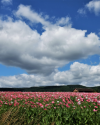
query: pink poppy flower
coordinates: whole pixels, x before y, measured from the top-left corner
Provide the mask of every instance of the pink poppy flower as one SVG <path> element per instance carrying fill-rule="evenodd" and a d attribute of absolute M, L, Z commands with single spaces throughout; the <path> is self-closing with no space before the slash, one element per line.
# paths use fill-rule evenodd
<path fill-rule="evenodd" d="M 98 111 L 94 109 L 93 109 L 94 112 Z"/>
<path fill-rule="evenodd" d="M 51 102 L 54 103 L 54 101 Z"/>
<path fill-rule="evenodd" d="M 99 107 L 95 106 L 93 107 L 97 108 Z"/>
<path fill-rule="evenodd" d="M 67 103 L 66 106 L 67 107 L 69 108 L 70 107 Z"/>

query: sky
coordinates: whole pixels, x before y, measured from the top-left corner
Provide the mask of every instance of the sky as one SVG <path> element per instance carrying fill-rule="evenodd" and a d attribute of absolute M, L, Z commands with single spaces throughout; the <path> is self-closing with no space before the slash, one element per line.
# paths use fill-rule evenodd
<path fill-rule="evenodd" d="M 74 85 L 81 85 L 89 87 L 100 86 L 100 0 L 0 0 L 0 88 L 19 88 L 28 87 L 51 86 Z"/>

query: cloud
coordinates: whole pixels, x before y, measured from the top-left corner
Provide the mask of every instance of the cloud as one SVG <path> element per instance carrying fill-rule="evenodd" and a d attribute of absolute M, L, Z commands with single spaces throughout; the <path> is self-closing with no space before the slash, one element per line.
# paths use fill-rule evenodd
<path fill-rule="evenodd" d="M 31 75 L 23 74 L 11 76 L 5 77 L 6 76 L 0 77 L 0 88 L 4 88 L 4 87 L 8 88 L 6 87 L 11 88 L 13 87 L 18 88 L 27 87 L 38 86 L 36 87 L 41 86 L 48 86 L 52 85 L 50 86 L 57 85 L 59 84 L 55 83 L 54 83 L 53 79 L 54 73 L 50 74 L 52 75 L 46 77 L 39 75 Z"/>
<path fill-rule="evenodd" d="M 72 20 L 68 17 L 64 18 L 63 16 L 62 18 L 56 21 L 56 25 L 66 25 L 71 27 L 72 26 L 71 21 Z"/>
<path fill-rule="evenodd" d="M 39 75 L 30 75 L 24 74 L 12 76 L 6 76 L 0 77 L 0 89 L 2 86 L 2 88 L 6 87 L 11 88 L 13 87 L 18 88 L 28 87 L 37 86 L 52 86 L 69 85 L 81 85 L 89 87 L 98 86 L 100 86 L 100 65 L 94 66 L 92 66 L 85 64 L 77 62 L 75 62 L 70 66 L 70 70 L 61 72 L 57 71 L 46 77 Z"/>
<path fill-rule="evenodd" d="M 77 11 L 80 15 L 81 14 L 85 15 L 86 14 L 86 10 L 82 8 Z"/>
<path fill-rule="evenodd" d="M 19 5 L 18 9 L 15 13 L 16 16 L 20 18 L 23 17 L 29 20 L 33 23 L 40 23 L 45 26 L 51 25 L 50 24 L 50 23 L 44 19 L 48 19 L 50 17 L 47 15 L 43 18 L 41 14 L 36 13 L 35 11 L 31 9 L 31 6 L 25 6 L 21 4 L 22 5 Z"/>
<path fill-rule="evenodd" d="M 55 72 L 58 67 L 61 67 L 70 62 L 79 59 L 84 59 L 88 57 L 89 55 L 100 54 L 100 42 L 99 38 L 95 33 L 91 33 L 86 36 L 85 37 L 86 30 L 79 30 L 71 27 L 70 23 L 69 23 L 65 25 L 64 21 L 65 19 L 69 22 L 69 18 L 63 18 L 59 19 L 54 25 L 52 22 L 46 21 L 46 19 L 35 12 L 28 6 L 20 5 L 18 9 L 15 13 L 20 17 L 21 15 L 22 19 L 18 18 L 18 20 L 14 20 L 10 17 L 7 17 L 7 19 L 0 18 L 0 63 L 1 63 L 8 66 L 12 66 L 19 67 L 25 70 L 29 74 L 40 74 L 46 76 L 47 76 Z M 27 18 L 29 20 L 33 23 L 36 23 L 40 22 L 44 27 L 45 25 L 45 31 L 40 35 L 37 31 L 36 29 L 31 29 L 29 25 L 24 22 L 23 18 Z M 64 24 L 63 28 L 59 24 Z M 25 7 L 24 10 L 21 8 Z M 25 15 L 23 15 L 23 11 Z"/>
<path fill-rule="evenodd" d="M 12 4 L 12 0 L 1 0 L 1 3 L 5 5 L 8 4 L 6 5 L 11 4 Z"/>
<path fill-rule="evenodd" d="M 49 19 L 49 16 L 47 15 L 44 16 L 44 18 L 42 13 L 40 14 L 39 14 L 33 10 L 32 11 L 31 6 L 26 6 L 21 4 L 20 6 L 19 4 L 18 10 L 15 12 L 14 13 L 15 16 L 21 19 L 25 18 L 32 22 L 32 23 L 36 23 L 34 24 L 39 23 L 40 23 L 44 26 L 46 26 L 42 28 L 46 29 L 44 28 L 47 27 L 53 27 L 54 25 L 53 23 L 48 21 L 47 19 Z M 65 25 L 70 26 L 73 25 L 71 23 L 71 19 L 68 17 L 63 17 L 60 19 L 56 19 L 55 25 L 60 26 L 60 25 L 64 25 L 63 26 Z"/>
<path fill-rule="evenodd" d="M 94 0 L 90 1 L 87 5 L 86 3 L 86 6 L 91 13 L 92 11 L 96 14 L 94 15 L 98 15 L 100 12 L 100 0 Z"/>
<path fill-rule="evenodd" d="M 84 8 L 79 9 L 77 12 L 80 14 L 86 14 L 86 11 L 89 10 L 90 12 L 94 12 L 96 16 L 98 16 L 100 12 L 100 0 L 93 0 L 91 1 L 84 6 Z"/>
<path fill-rule="evenodd" d="M 100 37 L 100 32 L 98 34 Z"/>
<path fill-rule="evenodd" d="M 90 87 L 97 86 L 99 85 L 100 87 L 100 76 L 99 78 L 100 72 L 100 65 L 94 66 L 92 66 L 85 64 L 77 62 L 75 62 L 70 66 L 70 70 L 68 71 L 59 72 L 54 75 L 54 81 L 60 84 L 62 83 L 66 85 L 70 85 L 73 84 L 71 85 L 75 84 L 73 85 L 77 84 Z"/>

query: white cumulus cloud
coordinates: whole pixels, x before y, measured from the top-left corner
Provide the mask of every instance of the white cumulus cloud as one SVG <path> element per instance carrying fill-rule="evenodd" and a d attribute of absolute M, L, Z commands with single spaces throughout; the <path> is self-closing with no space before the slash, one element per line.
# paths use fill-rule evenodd
<path fill-rule="evenodd" d="M 57 72 L 54 76 L 54 81 L 59 83 L 60 84 L 62 83 L 66 85 L 72 85 L 70 84 L 74 85 L 74 84 L 86 86 L 91 87 L 96 86 L 100 86 L 100 76 L 99 78 L 100 72 L 100 65 L 94 66 L 92 66 L 85 64 L 77 62 L 75 62 L 70 66 L 70 70 L 61 72 Z"/>
<path fill-rule="evenodd" d="M 72 65 L 71 66 L 69 71 L 61 72 L 57 71 L 58 67 L 61 67 L 70 62 L 79 59 L 85 59 L 92 55 L 96 54 L 100 55 L 100 40 L 98 36 L 94 33 L 91 33 L 86 36 L 85 37 L 86 30 L 79 30 L 72 27 L 71 19 L 68 17 L 63 17 L 58 20 L 54 23 L 50 22 L 47 17 L 40 14 L 39 14 L 33 10 L 32 10 L 30 6 L 20 5 L 16 11 L 15 10 L 14 14 L 17 18 L 15 21 L 12 17 L 7 17 L 7 20 L 0 16 L 0 63 L 7 66 L 12 66 L 19 67 L 22 69 L 26 70 L 26 71 L 29 75 L 24 74 L 16 76 L 2 77 L 0 77 L 0 86 L 3 87 L 8 86 L 12 87 L 38 86 L 59 85 L 64 84 L 62 85 L 73 84 L 83 84 L 83 80 L 87 86 L 91 86 L 99 84 L 100 79 L 99 78 L 99 73 L 100 71 L 98 70 L 100 66 L 91 67 L 85 64 L 83 64 L 76 62 Z M 32 24 L 36 24 L 40 23 L 42 24 L 44 29 L 46 29 L 41 33 L 43 34 L 39 34 L 37 30 L 33 28 L 33 29 L 23 20 L 25 19 L 29 20 Z"/>
<path fill-rule="evenodd" d="M 15 13 L 18 15 L 22 16 L 22 19 L 18 18 L 18 20 L 14 20 L 10 17 L 9 16 L 7 20 L 2 20 L 4 19 L 0 18 L 0 62 L 1 63 L 8 66 L 12 66 L 19 67 L 25 70 L 26 70 L 27 73 L 32 74 L 36 74 L 49 75 L 57 69 L 57 68 L 77 59 L 87 58 L 89 55 L 100 54 L 100 50 L 99 45 L 100 47 L 100 42 L 99 38 L 95 33 L 91 33 L 86 36 L 85 37 L 86 30 L 79 30 L 71 27 L 70 24 L 62 27 L 59 25 L 57 25 L 57 22 L 54 24 L 48 21 L 37 13 L 32 10 L 27 6 L 21 5 Z M 27 24 L 23 21 L 23 17 L 28 19 L 29 20 L 34 23 L 34 12 L 37 18 L 35 23 L 36 23 L 40 22 L 42 25 L 46 25 L 45 30 L 41 35 L 38 33 L 36 29 L 31 29 L 28 24 Z M 25 11 L 26 10 L 28 10 L 28 14 L 30 11 L 30 15 L 28 15 L 26 11 L 25 12 L 26 15 L 22 15 L 24 11 L 21 11 L 24 6 Z M 59 19 L 59 24 L 63 24 L 62 17 L 60 21 Z M 68 18 L 67 21 L 69 21 Z M 48 25 L 45 24 L 50 24 Z"/>
<path fill-rule="evenodd" d="M 100 86 L 100 65 L 94 66 L 92 66 L 85 64 L 77 62 L 75 62 L 70 66 L 70 70 L 61 72 L 59 71 L 57 71 L 46 77 L 45 76 L 37 75 L 30 75 L 24 74 L 12 76 L 6 76 L 0 77 L 0 88 L 5 88 L 3 87 L 8 88 L 6 87 L 11 88 L 21 88 L 25 87 L 42 86 L 53 86 L 70 85 L 81 85 L 89 87 Z"/>

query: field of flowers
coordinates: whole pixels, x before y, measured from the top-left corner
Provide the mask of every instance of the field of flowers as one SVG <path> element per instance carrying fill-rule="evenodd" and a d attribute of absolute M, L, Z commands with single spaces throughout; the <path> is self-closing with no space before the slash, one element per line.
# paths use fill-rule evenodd
<path fill-rule="evenodd" d="M 65 92 L 0 92 L 0 125 L 100 125 L 100 93 L 85 93 Z"/>

